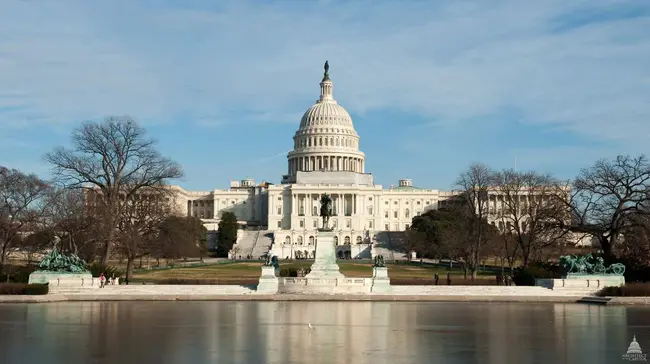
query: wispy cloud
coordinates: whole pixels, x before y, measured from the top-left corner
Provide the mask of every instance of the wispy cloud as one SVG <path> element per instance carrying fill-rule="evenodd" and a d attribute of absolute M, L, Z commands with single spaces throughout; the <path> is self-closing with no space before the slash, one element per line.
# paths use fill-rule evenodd
<path fill-rule="evenodd" d="M 322 61 L 329 58 L 336 96 L 349 111 L 359 115 L 378 110 L 403 110 L 434 122 L 461 123 L 488 115 L 499 115 L 504 109 L 516 110 L 522 123 L 547 125 L 595 138 L 632 142 L 650 137 L 650 83 L 648 73 L 650 58 L 650 3 L 643 1 L 586 0 L 566 1 L 359 1 L 262 2 L 256 1 L 119 1 L 104 2 L 44 1 L 4 1 L 0 7 L 0 116 L 0 128 L 72 122 L 115 114 L 131 114 L 146 122 L 167 122 L 184 115 L 200 125 L 219 125 L 247 120 L 266 123 L 296 121 L 300 112 L 315 99 Z"/>

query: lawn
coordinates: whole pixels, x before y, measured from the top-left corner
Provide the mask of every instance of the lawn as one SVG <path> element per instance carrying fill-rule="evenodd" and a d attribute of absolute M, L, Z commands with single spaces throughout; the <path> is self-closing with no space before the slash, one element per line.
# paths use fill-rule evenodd
<path fill-rule="evenodd" d="M 154 270 L 138 270 L 133 277 L 135 281 L 157 283 L 180 281 L 192 281 L 196 283 L 206 282 L 226 284 L 240 282 L 249 284 L 257 280 L 260 275 L 262 262 L 237 262 L 208 265 L 197 267 L 184 267 Z M 389 277 L 397 281 L 403 280 L 410 281 L 415 280 L 432 281 L 434 274 L 438 271 L 441 281 L 446 280 L 447 268 L 425 264 L 411 263 L 413 264 L 387 264 Z M 339 262 L 341 272 L 347 277 L 372 277 L 372 271 L 371 263 L 347 262 Z M 309 268 L 313 261 L 306 261 L 281 263 L 279 268 Z M 456 269 L 452 271 L 453 281 L 459 281 L 462 277 L 462 272 Z M 478 276 L 481 281 L 494 278 L 493 274 Z"/>

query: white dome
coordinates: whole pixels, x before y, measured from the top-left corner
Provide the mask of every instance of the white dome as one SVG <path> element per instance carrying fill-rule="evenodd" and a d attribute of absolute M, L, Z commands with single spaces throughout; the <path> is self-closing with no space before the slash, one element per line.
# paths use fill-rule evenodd
<path fill-rule="evenodd" d="M 303 129 L 311 127 L 322 127 L 326 126 L 348 128 L 353 129 L 352 120 L 348 112 L 334 101 L 327 101 L 323 102 L 319 100 L 319 101 L 308 109 L 304 114 L 301 120 L 300 129 Z"/>
<path fill-rule="evenodd" d="M 289 175 L 294 175 L 299 171 L 343 171 L 363 173 L 365 161 L 365 155 L 359 151 L 359 138 L 354 128 L 352 120 L 349 114 L 333 97 L 333 84 L 329 77 L 329 67 L 326 61 L 324 76 L 320 84 L 321 91 L 319 100 L 304 113 L 301 119 L 300 126 L 294 137 L 294 149 L 288 155 Z"/>

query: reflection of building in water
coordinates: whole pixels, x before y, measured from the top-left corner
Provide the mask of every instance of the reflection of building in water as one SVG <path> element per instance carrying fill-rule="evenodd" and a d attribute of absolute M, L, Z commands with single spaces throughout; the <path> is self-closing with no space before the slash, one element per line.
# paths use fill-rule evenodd
<path fill-rule="evenodd" d="M 273 302 L 259 304 L 259 316 L 261 325 L 266 325 L 268 354 L 267 362 L 274 363 L 304 362 L 308 358 L 313 358 L 315 363 L 368 363 L 367 352 L 382 351 L 394 345 L 407 345 L 407 339 L 395 341 L 395 335 L 387 335 L 392 323 L 391 308 L 395 306 L 388 303 L 352 302 Z M 312 323 L 314 329 L 309 329 L 308 323 Z"/>
<path fill-rule="evenodd" d="M 620 358 L 620 353 L 624 353 L 629 343 L 628 334 L 627 307 L 568 304 L 553 304 L 554 319 L 551 323 L 555 328 L 555 348 L 564 354 L 565 362 L 570 363 L 581 362 L 585 356 L 593 352 L 594 347 L 604 350 L 614 351 L 613 357 Z"/>

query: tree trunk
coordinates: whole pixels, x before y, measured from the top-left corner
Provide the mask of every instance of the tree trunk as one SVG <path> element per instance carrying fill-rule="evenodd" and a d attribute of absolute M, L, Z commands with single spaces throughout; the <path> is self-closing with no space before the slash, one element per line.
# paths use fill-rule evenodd
<path fill-rule="evenodd" d="M 7 248 L 6 244 L 3 244 L 1 253 L 0 258 L 0 266 L 2 267 L 6 266 L 7 259 L 7 255 L 6 252 Z"/>
<path fill-rule="evenodd" d="M 126 281 L 128 283 L 132 279 L 134 267 L 135 257 L 131 255 L 129 255 L 127 259 Z"/>
<path fill-rule="evenodd" d="M 477 269 L 472 269 L 471 275 L 471 279 L 474 280 L 476 280 L 477 276 Z"/>

